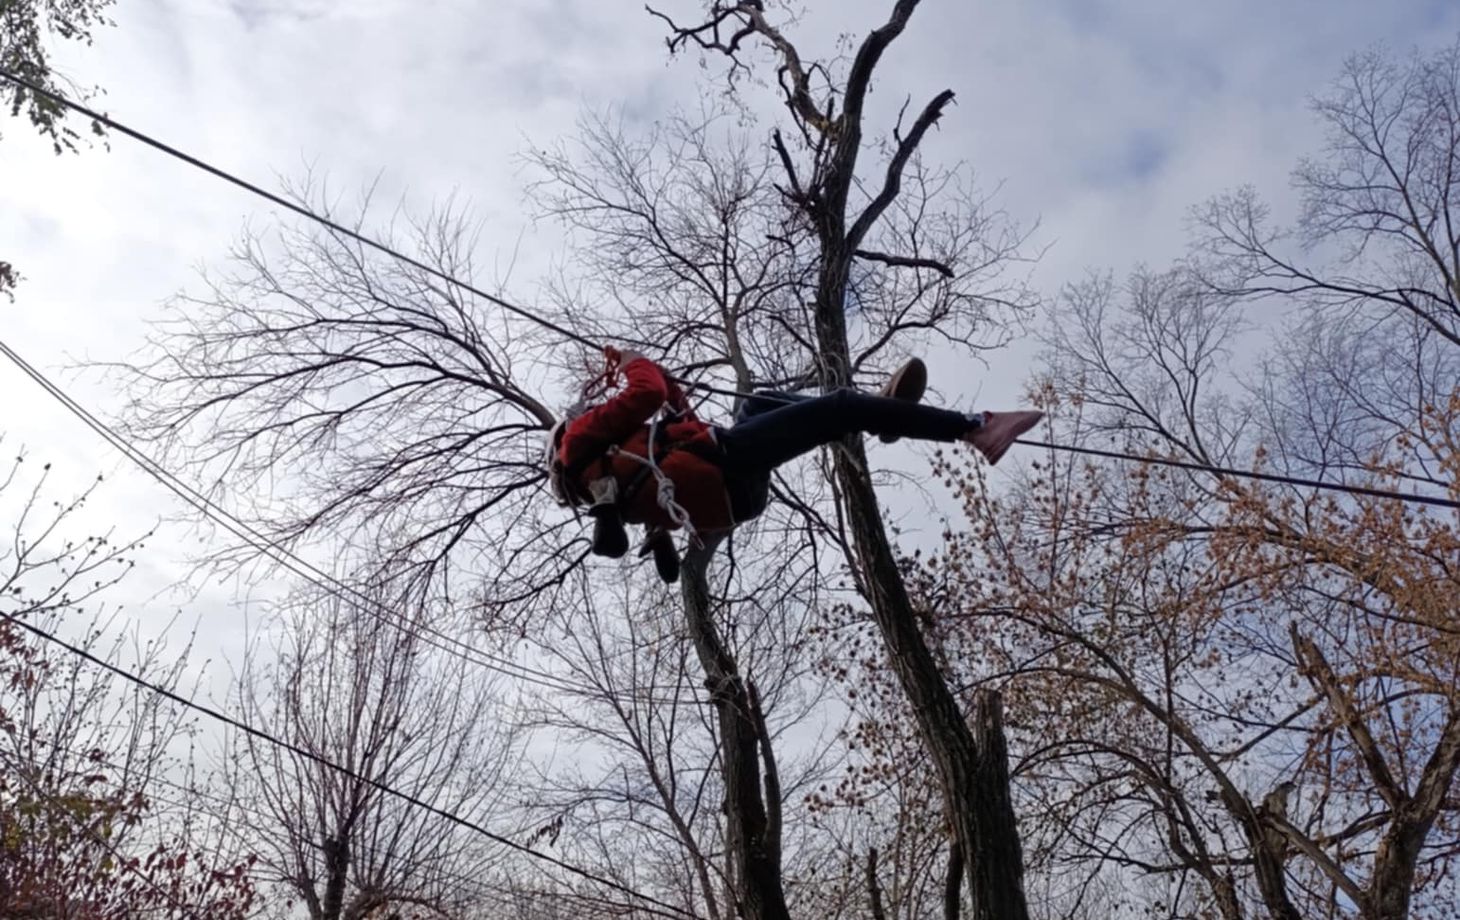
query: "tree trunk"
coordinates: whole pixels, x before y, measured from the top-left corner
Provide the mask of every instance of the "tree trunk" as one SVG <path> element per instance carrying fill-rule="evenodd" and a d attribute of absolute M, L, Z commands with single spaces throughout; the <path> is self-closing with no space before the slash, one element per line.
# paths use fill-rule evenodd
<path fill-rule="evenodd" d="M 854 436 L 836 446 L 835 466 L 876 622 L 900 684 L 917 719 L 926 748 L 937 768 L 955 839 L 963 852 L 973 920 L 1027 920 L 1028 912 L 1022 886 L 1022 855 L 1008 788 L 1006 749 L 997 704 L 980 703 L 980 736 L 976 740 L 919 629 L 907 592 L 884 528 L 861 438 Z M 828 388 L 848 383 L 849 350 L 842 307 L 851 255 L 847 248 L 827 245 L 824 258 L 843 262 L 839 275 L 824 265 L 817 314 L 817 328 Z"/>
<path fill-rule="evenodd" d="M 344 833 L 337 838 L 325 838 L 322 846 L 325 870 L 325 890 L 321 906 L 321 920 L 340 920 L 347 881 L 350 856 L 349 851 L 349 841 Z"/>
<path fill-rule="evenodd" d="M 736 662 L 721 640 L 712 618 L 706 572 L 715 548 L 714 542 L 686 553 L 682 574 L 682 587 L 687 625 L 706 675 L 706 685 L 716 708 L 725 793 L 724 810 L 727 821 L 727 847 L 731 861 L 731 875 L 740 915 L 749 920 L 790 920 L 781 880 L 779 824 L 770 818 L 761 784 L 760 735 L 755 714 L 756 708 L 745 680 L 739 675 Z M 779 802 L 771 802 L 771 809 L 779 809 Z"/>
<path fill-rule="evenodd" d="M 1260 825 L 1249 830 L 1248 835 L 1253 847 L 1255 877 L 1260 894 L 1272 920 L 1302 920 L 1302 916 L 1293 903 L 1287 891 L 1286 860 L 1286 841 L 1269 834 Z"/>
<path fill-rule="evenodd" d="M 1004 745 L 996 706 L 982 703 L 980 735 L 976 740 L 921 634 L 883 525 L 861 440 L 852 436 L 834 446 L 836 476 L 854 539 L 859 584 L 867 593 L 892 666 L 918 722 L 924 745 L 937 768 L 954 836 L 964 858 L 974 920 L 1028 920 L 1022 887 L 1022 859 L 1008 789 Z M 690 43 L 709 48 L 703 33 L 713 31 L 715 48 L 734 57 L 743 38 L 759 33 L 781 58 L 780 80 L 791 112 L 811 148 L 813 171 L 803 184 L 778 133 L 772 137 L 792 191 L 788 193 L 815 226 L 820 255 L 814 313 L 821 386 L 827 389 L 850 385 L 852 365 L 846 326 L 846 306 L 851 265 L 859 245 L 899 194 L 904 167 L 954 96 L 948 89 L 933 97 L 904 134 L 899 123 L 883 183 L 849 227 L 847 210 L 862 142 L 864 105 L 874 72 L 886 49 L 901 33 L 921 0 L 896 0 L 886 22 L 869 32 L 856 49 L 840 97 L 833 93 L 821 109 L 811 89 L 811 72 L 794 45 L 765 19 L 763 4 L 714 5 L 709 25 L 687 29 L 675 26 L 671 49 Z M 702 628 L 692 630 L 719 700 L 746 694 L 717 641 L 706 616 Z M 735 714 L 723 700 L 719 704 L 726 752 L 736 747 L 734 722 Z M 704 594 L 701 580 L 686 579 L 685 593 L 691 619 L 696 618 L 695 594 Z M 749 811 L 745 816 L 733 815 L 732 835 L 753 831 L 756 815 Z M 743 808 L 756 785 L 743 777 L 727 797 L 739 796 Z M 720 29 L 733 19 L 740 29 L 729 45 L 719 43 Z M 750 838 L 736 839 L 746 861 L 756 856 Z M 727 760 L 726 777 L 736 769 Z"/>
<path fill-rule="evenodd" d="M 1423 846 L 1460 770 L 1460 710 L 1451 710 L 1435 748 L 1421 773 L 1415 793 L 1405 797 L 1380 842 L 1375 856 L 1373 873 L 1367 895 L 1369 902 L 1365 920 L 1405 920 L 1409 915 L 1417 867 Z"/>
<path fill-rule="evenodd" d="M 1405 816 L 1399 816 L 1382 837 L 1376 854 L 1373 878 L 1368 894 L 1370 903 L 1362 915 L 1366 920 L 1407 920 L 1414 884 L 1417 857 L 1430 827 L 1430 822 L 1415 821 Z"/>
<path fill-rule="evenodd" d="M 949 856 L 944 885 L 944 905 L 943 914 L 944 920 L 959 920 L 961 912 L 961 891 L 964 872 L 964 862 L 961 849 L 956 839 L 950 842 Z"/>
<path fill-rule="evenodd" d="M 975 846 L 967 860 L 973 899 L 973 917 L 979 920 L 1027 917 L 1028 911 L 1022 885 L 1022 850 L 1012 805 L 1007 747 L 1003 727 L 1001 697 L 992 690 L 979 690 L 975 694 L 971 719 L 975 752 L 970 804 L 973 814 L 973 837 Z"/>

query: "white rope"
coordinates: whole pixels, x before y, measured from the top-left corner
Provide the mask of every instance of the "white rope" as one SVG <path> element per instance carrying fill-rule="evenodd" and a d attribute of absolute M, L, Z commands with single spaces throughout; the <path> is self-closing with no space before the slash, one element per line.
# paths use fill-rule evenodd
<path fill-rule="evenodd" d="M 655 477 L 657 486 L 657 503 L 666 516 L 677 526 L 683 528 L 695 545 L 702 545 L 689 513 L 675 498 L 675 487 L 671 478 L 661 470 L 654 460 L 657 425 L 651 424 L 648 438 L 647 457 L 635 454 L 615 444 L 606 450 L 607 455 L 620 455 L 647 467 Z M 544 463 L 549 472 L 550 490 L 559 503 L 565 505 L 573 504 L 568 492 L 568 484 L 562 481 L 564 471 L 557 459 L 557 436 L 567 423 L 581 414 L 608 389 L 609 381 L 602 375 L 585 382 L 581 388 L 578 401 L 564 413 L 563 418 L 548 432 Z"/>
<path fill-rule="evenodd" d="M 697 545 L 702 545 L 699 536 L 686 509 L 675 500 L 675 485 L 671 478 L 661 470 L 654 460 L 654 441 L 658 426 L 651 424 L 648 438 L 647 457 L 637 455 L 618 446 L 610 447 L 609 453 L 621 456 L 639 463 L 647 467 L 655 477 L 657 484 L 657 503 L 670 520 L 685 530 L 691 540 Z"/>
<path fill-rule="evenodd" d="M 564 481 L 565 471 L 558 458 L 559 438 L 569 423 L 586 412 L 590 406 L 601 398 L 608 388 L 610 374 L 601 374 L 585 381 L 580 388 L 578 400 L 566 409 L 561 417 L 548 431 L 545 438 L 544 451 L 541 462 L 548 475 L 549 491 L 560 506 L 576 508 L 576 502 L 571 494 L 571 486 Z M 610 372 L 616 374 L 616 368 Z"/>

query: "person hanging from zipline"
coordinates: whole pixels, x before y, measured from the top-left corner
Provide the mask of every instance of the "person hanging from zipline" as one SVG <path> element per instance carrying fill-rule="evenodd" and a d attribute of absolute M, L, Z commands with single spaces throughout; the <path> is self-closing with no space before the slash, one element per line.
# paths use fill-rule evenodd
<path fill-rule="evenodd" d="M 594 522 L 593 553 L 615 559 L 629 551 L 625 522 L 644 525 L 648 533 L 638 555 L 653 554 L 658 572 L 667 583 L 677 580 L 680 564 L 670 531 L 684 527 L 695 539 L 727 531 L 762 514 L 769 502 L 771 473 L 778 467 L 810 451 L 856 432 L 875 434 L 888 443 L 902 438 L 970 444 L 994 465 L 1018 437 L 1035 426 L 1043 415 L 1036 411 L 963 413 L 919 404 L 927 384 L 927 367 L 916 357 L 893 374 L 877 396 L 844 387 L 820 396 L 763 391 L 744 398 L 729 428 L 698 420 L 676 380 L 641 353 L 604 348 L 608 364 L 603 380 L 625 379 L 620 390 L 592 407 L 576 407 L 548 433 L 546 458 L 553 495 L 562 506 L 586 506 Z"/>

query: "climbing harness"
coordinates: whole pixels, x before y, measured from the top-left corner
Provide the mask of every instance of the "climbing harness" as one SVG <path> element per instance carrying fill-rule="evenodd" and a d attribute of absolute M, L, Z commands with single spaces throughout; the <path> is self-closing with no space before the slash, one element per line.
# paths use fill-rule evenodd
<path fill-rule="evenodd" d="M 572 507 L 587 503 L 590 507 L 589 514 L 596 517 L 610 508 L 620 509 L 635 497 L 649 475 L 656 481 L 656 504 L 673 523 L 684 530 L 695 545 L 703 545 L 689 513 L 676 499 L 674 481 L 659 467 L 660 453 L 656 448 L 663 425 L 675 417 L 667 403 L 658 410 L 659 417 L 650 425 L 645 456 L 626 450 L 619 444 L 605 444 L 601 451 L 592 452 L 570 465 L 565 465 L 559 455 L 561 440 L 568 424 L 602 398 L 617 384 L 620 370 L 617 355 L 607 355 L 604 370 L 587 380 L 580 389 L 579 398 L 550 430 L 546 439 L 544 463 L 548 471 L 550 489 L 556 501 L 561 505 Z M 614 456 L 621 456 L 640 465 L 644 470 L 622 489 L 617 488 L 617 480 L 607 473 L 588 482 L 586 495 L 579 479 L 596 462 L 605 464 Z"/>
<path fill-rule="evenodd" d="M 688 513 L 675 499 L 675 487 L 673 481 L 658 465 L 655 448 L 656 437 L 665 419 L 661 418 L 650 425 L 646 456 L 640 456 L 617 445 L 611 446 L 607 452 L 611 455 L 618 455 L 639 463 L 656 479 L 657 485 L 656 501 L 660 508 L 676 525 L 684 529 L 693 544 L 697 546 L 703 545 Z M 637 491 L 632 486 L 625 490 L 625 500 Z M 660 412 L 667 410 L 667 404 Z"/>

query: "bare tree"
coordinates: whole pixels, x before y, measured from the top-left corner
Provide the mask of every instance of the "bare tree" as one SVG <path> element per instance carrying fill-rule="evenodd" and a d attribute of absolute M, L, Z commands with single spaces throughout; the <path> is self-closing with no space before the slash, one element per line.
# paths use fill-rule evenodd
<path fill-rule="evenodd" d="M 935 95 L 904 130 L 901 120 L 893 130 L 882 175 L 867 192 L 857 171 L 864 146 L 864 107 L 872 76 L 886 49 L 902 33 L 918 4 L 915 0 L 898 0 L 887 20 L 860 41 L 843 77 L 834 77 L 828 65 L 805 60 L 793 42 L 769 19 L 763 2 L 713 3 L 706 20 L 682 25 L 661 14 L 671 29 L 670 49 L 695 48 L 722 55 L 729 61 L 731 80 L 746 67 L 743 56 L 751 42 L 761 42 L 776 54 L 778 76 L 804 162 L 799 168 L 781 133 L 774 134 L 774 145 L 784 168 L 788 196 L 800 210 L 817 246 L 817 277 L 813 315 L 820 381 L 825 387 L 848 386 L 859 357 L 849 333 L 848 308 L 854 297 L 853 268 L 859 260 L 957 280 L 961 263 L 949 254 L 872 248 L 902 190 L 905 171 L 926 132 L 935 125 L 954 96 L 948 89 Z M 922 636 L 883 523 L 861 440 L 849 438 L 834 454 L 834 464 L 866 596 L 941 781 L 954 836 L 963 854 L 974 917 L 1021 917 L 1027 915 L 1022 888 L 1022 859 L 1006 789 L 991 781 L 1002 768 L 991 749 L 1003 745 L 993 734 L 976 738 Z M 933 328 L 958 328 L 950 315 L 933 318 Z M 991 261 L 1007 260 L 1015 240 L 1010 245 Z M 746 861 L 757 859 L 754 844 L 746 848 Z M 876 352 L 878 339 L 860 353 Z M 772 908 L 764 916 L 779 916 L 783 911 Z"/>
<path fill-rule="evenodd" d="M 724 368 L 736 387 L 745 388 L 807 360 L 804 335 L 810 317 L 798 303 L 810 280 L 810 265 L 794 251 L 800 235 L 787 232 L 785 210 L 774 191 L 771 158 L 753 142 L 732 112 L 711 108 L 694 116 L 675 112 L 646 132 L 630 133 L 610 115 L 584 114 L 576 137 L 527 153 L 526 162 L 538 178 L 528 188 L 540 216 L 559 222 L 576 238 L 572 261 L 552 284 L 553 301 L 565 321 L 630 340 L 682 360 L 681 373 L 697 374 Z"/>
<path fill-rule="evenodd" d="M 758 156 L 735 134 L 727 144 L 712 137 L 726 132 L 724 115 L 672 120 L 648 139 L 630 138 L 606 119 L 590 119 L 578 144 L 533 155 L 550 179 L 537 189 L 545 210 L 585 238 L 584 257 L 560 288 L 566 319 L 585 313 L 578 300 L 623 303 L 641 298 L 623 332 L 683 354 L 685 337 L 712 356 L 706 361 L 680 360 L 689 371 L 728 369 L 729 383 L 744 393 L 756 382 L 814 378 L 817 361 L 813 316 L 803 299 L 815 297 L 816 245 L 804 215 L 771 185 L 774 152 L 763 148 Z M 929 171 L 916 159 L 909 168 L 910 194 L 900 199 L 880 237 L 922 254 L 932 247 L 960 272 L 930 257 L 897 261 L 865 254 L 877 269 L 858 272 L 856 299 L 861 345 L 856 364 L 862 373 L 899 354 L 920 330 L 930 330 L 969 348 L 987 341 L 989 307 L 1017 288 L 1000 289 L 998 279 L 1017 239 L 999 214 L 966 193 L 956 176 Z M 693 554 L 685 583 L 690 632 L 711 684 L 730 694 L 722 701 L 722 762 L 739 764 L 740 785 L 727 791 L 728 812 L 748 814 L 751 827 L 740 834 L 764 878 L 773 878 L 785 868 L 768 864 L 780 851 L 770 804 L 758 786 L 774 771 L 760 764 L 766 744 L 757 738 L 750 689 L 724 629 L 732 609 L 710 604 L 705 580 L 709 554 Z M 814 603 L 821 578 L 834 578 L 823 545 L 832 539 L 865 591 L 865 575 L 857 569 L 842 516 L 825 505 L 824 468 L 811 478 L 782 483 L 780 494 L 789 501 L 755 534 L 767 560 L 811 560 L 822 577 L 802 580 L 798 591 Z M 754 591 L 736 592 L 770 609 L 787 609 L 786 594 L 760 582 Z"/>
<path fill-rule="evenodd" d="M 289 743 L 347 768 L 353 777 L 251 736 L 234 738 L 222 777 L 230 796 L 242 809 L 261 858 L 259 878 L 274 882 L 307 907 L 312 920 L 362 920 L 385 911 L 443 917 L 458 917 L 488 885 L 501 855 L 475 834 L 377 788 L 376 782 L 483 826 L 502 825 L 508 805 L 506 779 L 517 749 L 492 682 L 463 659 L 431 652 L 418 630 L 396 628 L 363 605 L 371 604 L 405 613 L 413 622 L 427 613 L 408 598 L 381 592 L 359 599 L 302 595 L 286 606 L 272 635 L 272 656 L 264 635 L 256 638 L 236 689 L 245 718 Z"/>
<path fill-rule="evenodd" d="M 443 602 L 492 604 L 501 616 L 528 617 L 526 601 L 551 594 L 587 551 L 554 539 L 571 521 L 540 525 L 541 435 L 554 417 L 531 391 L 545 376 L 542 329 L 520 330 L 495 310 L 434 277 L 329 231 L 278 228 L 277 236 L 248 232 L 235 248 L 230 272 L 207 280 L 207 296 L 180 298 L 147 366 L 128 369 L 140 395 L 128 417 L 132 434 L 159 446 L 208 480 L 219 498 L 235 494 L 249 504 L 241 510 L 271 543 L 300 550 L 329 531 L 379 562 L 378 579 L 434 590 Z M 450 205 L 421 219 L 403 218 L 423 260 L 451 276 L 471 277 L 471 226 Z M 308 180 L 296 197 L 326 214 L 336 214 L 322 189 L 311 199 Z M 219 552 L 221 564 L 257 558 L 250 545 Z M 539 590 L 524 590 L 517 577 L 526 570 Z"/>
<path fill-rule="evenodd" d="M 1350 58 L 1330 92 L 1315 99 L 1313 109 L 1329 132 L 1322 155 L 1303 162 L 1293 174 L 1294 185 L 1303 196 L 1303 212 L 1294 231 L 1273 229 L 1265 206 L 1251 188 L 1217 198 L 1198 210 L 1206 251 L 1216 258 L 1210 280 L 1221 289 L 1248 296 L 1272 293 L 1294 296 L 1337 317 L 1357 310 L 1405 314 L 1453 345 L 1460 345 L 1460 263 L 1455 255 L 1460 236 L 1455 220 L 1454 154 L 1460 44 L 1434 54 L 1400 61 L 1379 48 Z M 1333 255 L 1327 264 L 1313 262 L 1314 255 Z"/>
<path fill-rule="evenodd" d="M 651 881 L 656 891 L 675 892 L 678 904 L 712 919 L 734 915 L 738 896 L 725 843 L 724 794 L 717 757 L 717 723 L 713 708 L 702 699 L 703 675 L 675 600 L 663 586 L 630 582 L 614 592 L 596 592 L 573 617 L 572 627 L 542 649 L 554 672 L 577 691 L 543 698 L 529 709 L 532 727 L 552 738 L 554 757 L 534 786 L 539 806 L 564 847 L 595 864 L 613 868 L 623 883 Z M 780 810 L 790 838 L 782 871 L 799 889 L 791 898 L 809 907 L 825 866 L 825 850 L 809 831 L 808 799 L 818 784 L 832 780 L 837 764 L 830 754 L 832 737 L 811 735 L 824 704 L 824 683 L 813 678 L 794 604 L 788 600 L 762 623 L 744 615 L 749 604 L 719 606 L 725 630 L 754 681 L 769 759 L 775 764 L 777 787 L 766 807 Z"/>
<path fill-rule="evenodd" d="M 247 233 L 228 271 L 211 279 L 206 294 L 179 300 L 180 317 L 159 330 L 155 358 L 137 370 L 131 430 L 212 483 L 220 499 L 248 495 L 249 516 L 271 539 L 302 551 L 337 543 L 378 560 L 368 581 L 380 587 L 392 579 L 431 600 L 447 621 L 471 614 L 478 625 L 551 643 L 588 621 L 581 525 L 541 501 L 540 438 L 551 417 L 542 394 L 558 381 L 581 376 L 593 356 L 439 282 L 325 231 Z M 765 149 L 712 113 L 672 120 L 649 138 L 630 137 L 607 119 L 587 119 L 583 144 L 535 150 L 527 159 L 544 179 L 535 190 L 544 215 L 567 221 L 578 245 L 536 311 L 586 336 L 651 341 L 649 351 L 681 375 L 745 391 L 764 381 L 789 385 L 826 376 L 828 356 L 840 355 L 836 381 L 866 380 L 932 337 L 972 350 L 999 342 L 1007 309 L 1023 301 L 1019 280 L 1006 276 L 1022 237 L 957 174 L 925 167 L 896 136 L 885 149 L 905 192 L 878 204 L 879 219 L 866 222 L 840 289 L 855 314 L 840 353 L 822 341 L 825 257 L 816 223 L 783 175 L 785 147 Z M 717 909 L 755 916 L 785 915 L 786 787 L 776 733 L 807 709 L 780 674 L 808 637 L 782 626 L 808 623 L 798 612 L 878 593 L 879 578 L 852 548 L 855 518 L 834 501 L 847 482 L 824 475 L 830 453 L 777 478 L 778 507 L 728 553 L 701 546 L 688 555 L 683 586 L 684 631 L 715 709 L 710 737 L 726 816 L 719 846 L 729 883 Z M 472 236 L 462 215 L 447 208 L 388 237 L 449 274 L 470 279 Z M 347 216 L 320 187 L 306 185 L 297 197 L 351 226 L 365 226 L 366 215 Z M 773 639 L 782 645 L 779 657 L 756 652 Z M 658 792 L 657 822 L 673 813 Z M 250 549 L 220 559 L 239 563 Z"/>

